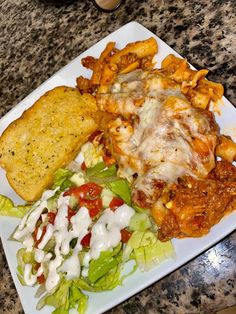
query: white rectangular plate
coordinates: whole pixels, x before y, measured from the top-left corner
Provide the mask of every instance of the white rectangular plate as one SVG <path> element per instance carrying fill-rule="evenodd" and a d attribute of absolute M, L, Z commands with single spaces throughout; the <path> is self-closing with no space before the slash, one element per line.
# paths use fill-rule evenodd
<path fill-rule="evenodd" d="M 223 219 L 220 223 L 215 226 L 207 236 L 201 238 L 191 239 L 173 240 L 176 253 L 176 259 L 167 261 L 149 272 L 144 273 L 137 271 L 125 280 L 123 286 L 119 287 L 112 291 L 89 294 L 89 301 L 88 314 L 101 313 L 111 308 L 145 288 L 179 267 L 216 243 L 230 233 L 235 229 L 236 211 Z M 158 44 L 157 67 L 159 67 L 162 59 L 167 55 L 171 53 L 180 56 L 160 39 L 141 25 L 135 22 L 131 22 L 108 36 L 82 54 L 54 75 L 22 101 L 4 117 L 0 121 L 0 134 L 5 129 L 8 124 L 20 116 L 24 110 L 31 106 L 39 97 L 52 88 L 60 85 L 75 86 L 76 78 L 80 75 L 89 76 L 90 72 L 81 66 L 81 58 L 90 55 L 98 57 L 108 41 L 116 41 L 118 48 L 122 48 L 129 42 L 146 39 L 152 36 L 156 39 Z M 27 287 L 21 286 L 17 278 L 16 273 L 17 264 L 16 259 L 16 252 L 20 246 L 18 243 L 7 240 L 17 225 L 18 219 L 6 217 L 0 217 L 0 233 L 10 270 L 23 306 L 24 310 L 26 314 L 36 313 L 35 309 L 37 300 L 34 296 L 36 288 Z M 221 115 L 216 115 L 216 119 L 224 133 L 233 136 L 235 131 L 236 111 L 232 104 L 228 100 L 224 98 L 221 107 Z M 20 203 L 20 199 L 9 186 L 3 170 L 0 170 L 1 190 L 1 194 L 7 195 L 17 203 Z M 47 307 L 40 311 L 41 314 L 52 313 L 51 308 Z"/>

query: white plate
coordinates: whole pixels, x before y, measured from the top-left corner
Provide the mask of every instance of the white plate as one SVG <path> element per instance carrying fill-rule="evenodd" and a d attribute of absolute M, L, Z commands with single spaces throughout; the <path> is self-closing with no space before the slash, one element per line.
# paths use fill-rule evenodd
<path fill-rule="evenodd" d="M 176 260 L 170 260 L 165 262 L 151 271 L 144 273 L 137 271 L 131 276 L 126 279 L 123 286 L 117 288 L 113 291 L 89 294 L 89 301 L 88 314 L 101 313 L 113 307 L 168 274 L 210 247 L 223 238 L 235 229 L 236 211 L 223 219 L 220 223 L 215 226 L 207 236 L 196 239 L 191 239 L 173 240 L 174 245 L 176 252 Z M 12 110 L 0 120 L 0 133 L 4 130 L 9 123 L 21 115 L 24 110 L 29 107 L 43 94 L 50 89 L 59 85 L 75 86 L 76 77 L 80 75 L 89 76 L 90 72 L 81 66 L 80 59 L 86 55 L 99 56 L 108 41 L 116 41 L 119 48 L 123 47 L 129 42 L 146 39 L 152 36 L 156 38 L 158 45 L 157 66 L 159 66 L 162 59 L 170 53 L 179 55 L 161 40 L 148 30 L 136 22 L 131 22 L 108 36 L 82 54 L 54 75 L 22 101 Z M 35 288 L 21 286 L 17 278 L 16 273 L 17 262 L 16 261 L 16 253 L 20 245 L 14 242 L 8 241 L 9 236 L 10 236 L 18 223 L 17 219 L 5 217 L 0 217 L 0 233 L 11 273 L 26 314 L 36 313 L 35 307 L 37 302 L 37 298 L 34 298 Z M 221 115 L 216 115 L 217 121 L 226 134 L 227 133 L 232 136 L 235 129 L 236 111 L 232 104 L 225 97 L 221 109 Z M 5 194 L 11 198 L 16 202 L 20 202 L 20 198 L 12 190 L 8 184 L 3 170 L 0 170 L 1 188 L 1 194 Z M 51 313 L 51 308 L 47 307 L 40 311 L 41 314 Z"/>

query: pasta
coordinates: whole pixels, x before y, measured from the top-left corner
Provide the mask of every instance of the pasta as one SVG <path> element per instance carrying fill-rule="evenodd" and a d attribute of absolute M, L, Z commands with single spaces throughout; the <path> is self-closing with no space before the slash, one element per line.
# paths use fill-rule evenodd
<path fill-rule="evenodd" d="M 236 161 L 236 144 L 229 138 L 225 136 L 221 136 L 219 137 L 220 143 L 216 148 L 216 155 L 227 161 L 231 163 L 234 161 Z"/>
<path fill-rule="evenodd" d="M 120 176 L 126 178 L 131 184 L 133 203 L 142 208 L 148 208 L 154 219 L 159 227 L 158 236 L 160 240 L 165 241 L 174 237 L 198 237 L 203 235 L 227 213 L 236 208 L 236 168 L 231 164 L 236 158 L 236 145 L 230 138 L 220 135 L 218 126 L 215 121 L 213 113 L 209 109 L 211 103 L 215 104 L 221 100 L 224 90 L 222 85 L 205 79 L 209 70 L 203 69 L 198 71 L 191 69 L 187 61 L 170 54 L 162 61 L 160 69 L 155 69 L 153 58 L 158 49 L 154 38 L 130 44 L 118 51 L 113 43 L 109 43 L 99 58 L 91 68 L 93 72 L 92 79 L 87 81 L 93 86 L 93 92 L 96 97 L 99 110 L 114 115 L 105 129 L 110 142 L 109 147 L 119 166 L 118 172 Z M 83 93 L 83 84 L 77 81 L 77 87 Z M 223 161 L 216 161 L 217 155 Z"/>

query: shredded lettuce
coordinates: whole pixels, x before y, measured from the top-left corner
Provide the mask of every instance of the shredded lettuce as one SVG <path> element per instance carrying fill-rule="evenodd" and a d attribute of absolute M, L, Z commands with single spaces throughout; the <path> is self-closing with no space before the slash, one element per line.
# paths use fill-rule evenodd
<path fill-rule="evenodd" d="M 7 197 L 2 195 L 0 195 L 0 212 L 4 211 L 8 211 L 9 210 L 13 207 L 14 207 L 14 203 Z"/>
<path fill-rule="evenodd" d="M 97 163 L 95 166 L 88 168 L 87 167 L 86 174 L 88 177 L 94 176 L 97 176 L 105 170 L 106 166 L 104 162 L 101 162 Z"/>
<path fill-rule="evenodd" d="M 116 180 L 107 184 L 107 187 L 115 194 L 122 199 L 130 206 L 131 206 L 131 191 L 128 183 L 127 180 L 123 179 L 120 179 Z"/>
<path fill-rule="evenodd" d="M 151 228 L 151 222 L 148 215 L 144 213 L 135 213 L 131 218 L 129 224 L 129 226 L 130 230 L 135 231 L 145 231 Z"/>
<path fill-rule="evenodd" d="M 86 278 L 84 278 L 80 277 L 76 282 L 78 287 L 83 290 L 91 292 L 97 292 L 101 291 L 112 290 L 118 286 L 122 284 L 123 279 L 121 276 L 121 264 L 119 264 L 113 268 L 109 270 L 110 271 L 100 278 L 93 284 Z"/>
<path fill-rule="evenodd" d="M 70 178 L 73 174 L 73 172 L 68 169 L 59 168 L 54 174 L 54 180 L 53 187 L 51 188 L 55 189 L 56 187 L 60 187 L 61 192 L 67 188 L 71 187 L 73 183 L 69 180 Z"/>
<path fill-rule="evenodd" d="M 100 162 L 93 167 L 87 169 L 86 172 L 86 176 L 88 177 L 88 181 L 97 183 L 98 184 L 103 184 L 117 180 L 117 169 L 115 164 L 111 165 L 112 166 L 107 167 L 104 162 Z"/>
<path fill-rule="evenodd" d="M 69 302 L 70 300 L 70 308 L 76 308 L 77 304 L 78 305 L 78 309 L 77 307 L 78 313 L 83 314 L 85 313 L 88 305 L 88 297 L 84 294 L 81 291 L 77 286 L 75 282 L 74 281 L 72 285 L 70 288 L 70 297 Z"/>
<path fill-rule="evenodd" d="M 56 309 L 51 313 L 56 314 L 68 314 L 70 309 L 77 308 L 78 314 L 84 314 L 87 308 L 88 297 L 82 293 L 76 282 L 77 281 L 62 279 L 56 290 L 52 294 L 48 294 L 41 299 L 38 303 L 37 308 L 38 310 L 47 305 L 54 307 Z"/>
<path fill-rule="evenodd" d="M 97 292 L 102 291 L 111 290 L 122 284 L 125 278 L 133 273 L 138 267 L 142 270 L 148 270 L 165 259 L 175 256 L 171 242 L 161 243 L 153 232 L 152 219 L 149 215 L 148 210 L 133 206 L 137 211 L 130 220 L 129 228 L 133 233 L 126 245 L 120 243 L 117 247 L 112 250 L 101 252 L 99 258 L 90 260 L 87 276 L 68 280 L 60 273 L 60 282 L 51 293 L 47 293 L 45 289 L 45 284 L 42 284 L 38 290 L 37 297 L 41 297 L 37 305 L 38 310 L 46 305 L 54 307 L 53 314 L 69 314 L 70 309 L 76 309 L 80 314 L 84 314 L 88 305 L 88 296 L 81 291 Z M 122 199 L 126 204 L 131 206 L 131 190 L 127 180 L 118 178 L 116 165 L 106 166 L 103 161 L 86 170 L 86 177 L 84 170 L 82 173 L 86 182 L 95 182 L 104 186 L 102 198 L 106 200 L 107 205 L 115 195 Z M 56 213 L 57 209 L 57 200 L 60 193 L 64 190 L 73 185 L 81 183 L 81 178 L 71 171 L 67 169 L 58 169 L 54 175 L 54 183 L 53 188 L 59 187 L 58 191 L 47 202 L 47 209 Z M 34 270 L 36 263 L 33 252 L 28 252 L 24 247 L 18 251 L 17 255 L 18 267 L 18 277 L 23 286 L 25 284 L 23 275 L 26 264 L 31 264 Z M 0 215 L 4 212 L 12 213 L 18 209 L 18 218 L 21 211 L 25 213 L 30 206 L 21 206 L 15 207 L 12 201 L 5 197 L 0 195 Z M 55 238 L 51 238 L 44 248 L 45 252 L 53 251 L 55 244 Z M 124 275 L 123 268 L 126 262 L 131 260 L 134 265 L 130 272 Z M 85 250 L 79 252 L 80 264 L 83 265 Z M 77 200 L 70 198 L 70 205 L 71 209 L 77 204 Z M 47 278 L 48 268 L 47 263 L 43 264 L 45 278 Z M 70 243 L 71 251 L 75 246 L 78 239 L 73 239 Z M 42 223 L 48 224 L 47 218 Z"/>
<path fill-rule="evenodd" d="M 88 279 L 89 278 L 84 278 L 80 277 L 76 282 L 77 286 L 82 290 L 92 292 L 98 292 L 103 291 L 112 290 L 118 286 L 122 285 L 123 281 L 129 276 L 133 274 L 136 270 L 137 269 L 137 265 L 135 264 L 129 273 L 122 275 L 123 265 L 122 263 L 118 263 L 115 267 L 109 270 L 105 275 L 98 279 L 95 283 L 91 283 Z"/>
<path fill-rule="evenodd" d="M 58 287 L 58 288 L 53 294 L 46 296 L 45 301 L 45 305 L 53 306 L 53 307 L 57 309 L 57 308 L 67 310 L 69 309 L 68 299 L 69 297 L 69 289 L 71 285 L 71 281 L 64 280 L 63 279 Z"/>
<path fill-rule="evenodd" d="M 105 275 L 112 269 L 122 262 L 120 251 L 121 251 L 121 245 L 120 245 L 117 252 L 117 248 L 113 251 L 105 251 L 100 254 L 99 258 L 95 260 L 91 260 L 89 267 L 88 275 L 88 279 L 89 279 L 91 283 L 95 283 L 97 280 Z"/>
<path fill-rule="evenodd" d="M 23 277 L 24 269 L 26 264 L 30 264 L 35 265 L 36 261 L 35 263 L 34 255 L 32 251 L 30 252 L 27 251 L 26 248 L 23 248 L 19 249 L 16 256 L 18 265 L 17 268 L 18 273 L 17 274 L 18 278 L 22 285 L 26 285 Z"/>
<path fill-rule="evenodd" d="M 95 292 L 109 290 L 113 289 L 119 285 L 121 285 L 124 278 L 122 275 L 122 256 L 123 252 L 121 242 L 117 247 L 110 251 L 105 251 L 101 253 L 99 258 L 95 260 L 91 260 L 88 273 L 88 277 L 81 277 L 76 280 L 76 285 L 81 289 L 86 291 Z"/>
<path fill-rule="evenodd" d="M 174 250 L 171 241 L 166 242 L 162 242 L 158 240 L 156 236 L 150 231 L 145 231 L 143 232 L 139 231 L 135 231 L 130 238 L 124 250 L 123 255 L 123 259 L 126 260 L 130 258 L 131 253 L 132 253 L 139 267 L 143 271 L 148 271 L 156 265 L 169 258 L 174 258 Z"/>
<path fill-rule="evenodd" d="M 30 205 L 23 205 L 15 206 L 13 202 L 8 197 L 1 195 L 0 196 L 0 215 L 3 216 L 10 216 L 14 217 L 21 218 L 26 214 L 31 207 Z"/>

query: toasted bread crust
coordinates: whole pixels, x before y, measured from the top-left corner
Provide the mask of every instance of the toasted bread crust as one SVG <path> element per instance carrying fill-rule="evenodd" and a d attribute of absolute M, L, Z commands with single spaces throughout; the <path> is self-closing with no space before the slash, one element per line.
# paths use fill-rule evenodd
<path fill-rule="evenodd" d="M 7 178 L 10 184 L 17 194 L 27 201 L 35 201 L 40 197 L 44 189 L 48 187 L 52 184 L 53 176 L 54 172 L 59 168 L 67 165 L 77 154 L 82 144 L 86 141 L 88 136 L 97 128 L 95 117 L 97 109 L 96 102 L 93 96 L 87 94 L 81 95 L 77 89 L 64 86 L 60 86 L 49 91 L 39 98 L 34 105 L 24 112 L 21 117 L 11 123 L 3 133 L 0 139 L 0 164 L 6 171 Z"/>

